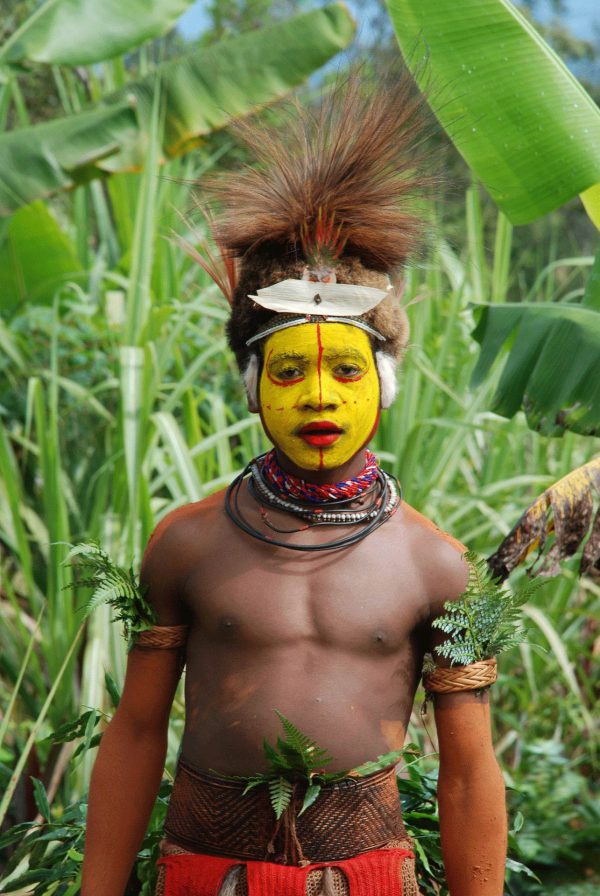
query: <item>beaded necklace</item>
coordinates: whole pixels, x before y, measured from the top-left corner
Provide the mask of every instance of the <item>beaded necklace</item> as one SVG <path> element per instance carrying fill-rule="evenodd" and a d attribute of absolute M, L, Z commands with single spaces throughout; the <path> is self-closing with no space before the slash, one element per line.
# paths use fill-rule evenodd
<path fill-rule="evenodd" d="M 296 551 L 306 551 L 310 552 L 342 549 L 360 541 L 391 517 L 401 503 L 401 489 L 397 480 L 379 468 L 375 462 L 375 477 L 372 484 L 359 485 L 358 497 L 362 499 L 368 493 L 372 494 L 372 501 L 363 511 L 351 507 L 357 496 L 339 498 L 334 492 L 318 506 L 313 497 L 307 501 L 280 497 L 267 482 L 263 469 L 266 455 L 252 460 L 227 488 L 224 502 L 226 513 L 235 525 L 261 542 Z M 277 533 L 288 534 L 298 532 L 314 526 L 349 526 L 356 530 L 347 536 L 318 544 L 301 544 L 282 541 L 259 532 L 245 516 L 239 503 L 240 488 L 249 473 L 248 490 L 259 506 L 259 512 L 264 524 Z M 283 529 L 273 524 L 269 519 L 265 507 L 289 513 L 303 520 L 303 525 L 294 529 Z M 367 466 L 371 461 L 371 452 L 367 452 Z M 336 490 L 337 484 L 326 488 Z"/>
<path fill-rule="evenodd" d="M 337 483 L 320 485 L 306 481 L 283 470 L 277 460 L 275 450 L 271 449 L 265 456 L 261 468 L 261 475 L 267 487 L 273 492 L 283 498 L 290 498 L 313 504 L 324 504 L 329 502 L 350 501 L 360 496 L 371 488 L 378 479 L 379 469 L 375 455 L 370 450 L 366 451 L 365 465 L 361 471 L 354 477 Z"/>

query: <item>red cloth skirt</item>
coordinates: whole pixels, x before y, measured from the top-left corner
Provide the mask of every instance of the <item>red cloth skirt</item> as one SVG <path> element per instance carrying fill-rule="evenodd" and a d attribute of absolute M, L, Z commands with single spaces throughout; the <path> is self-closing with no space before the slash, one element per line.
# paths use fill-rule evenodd
<path fill-rule="evenodd" d="M 325 863 L 316 863 L 301 867 L 258 861 L 247 861 L 200 854 L 170 855 L 159 859 L 158 865 L 165 865 L 165 896 L 217 896 L 225 877 L 231 868 L 242 864 L 246 866 L 248 896 L 305 896 L 307 877 L 310 871 L 329 866 L 341 870 L 346 877 L 351 896 L 402 896 L 402 864 L 405 859 L 414 856 L 410 850 L 395 848 L 373 850 L 345 860 Z"/>

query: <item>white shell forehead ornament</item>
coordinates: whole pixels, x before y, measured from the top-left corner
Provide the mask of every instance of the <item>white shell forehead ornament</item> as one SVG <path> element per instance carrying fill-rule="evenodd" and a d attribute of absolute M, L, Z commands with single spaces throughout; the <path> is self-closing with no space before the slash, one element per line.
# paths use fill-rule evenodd
<path fill-rule="evenodd" d="M 332 322 L 345 323 L 362 329 L 381 341 L 385 341 L 385 337 L 359 317 L 375 307 L 388 295 L 391 285 L 386 290 L 353 284 L 327 283 L 296 279 L 288 279 L 257 290 L 257 295 L 248 296 L 262 307 L 287 317 L 280 322 L 272 321 L 270 325 L 246 341 L 247 346 L 281 329 L 299 325 L 310 320 L 315 315 L 319 320 L 332 318 Z M 299 315 L 294 319 L 289 319 L 286 315 Z"/>

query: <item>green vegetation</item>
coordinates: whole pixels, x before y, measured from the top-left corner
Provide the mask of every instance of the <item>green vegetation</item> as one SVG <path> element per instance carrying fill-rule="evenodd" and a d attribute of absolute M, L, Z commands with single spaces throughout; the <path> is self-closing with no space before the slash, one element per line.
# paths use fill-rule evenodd
<path fill-rule="evenodd" d="M 307 735 L 299 731 L 289 720 L 276 710 L 284 730 L 284 738 L 278 737 L 275 747 L 266 740 L 262 744 L 269 772 L 239 779 L 247 782 L 244 793 L 247 793 L 255 787 L 264 784 L 268 786 L 271 802 L 276 818 L 280 819 L 292 801 L 296 784 L 304 787 L 303 801 L 298 812 L 299 816 L 316 801 L 323 785 L 340 781 L 352 777 L 363 777 L 397 763 L 405 751 L 397 751 L 382 755 L 353 769 L 336 772 L 326 772 L 324 767 L 332 762 L 333 758 L 313 740 Z"/>
<path fill-rule="evenodd" d="M 127 569 L 117 566 L 106 553 L 96 544 L 83 543 L 72 547 L 66 559 L 66 563 L 75 561 L 76 568 L 84 572 L 72 585 L 74 589 L 90 588 L 92 593 L 84 611 L 86 617 L 101 604 L 106 604 L 116 611 L 111 621 L 123 623 L 123 635 L 129 644 L 136 633 L 150 629 L 156 622 L 155 614 L 146 600 L 137 575 L 131 567 Z"/>
<path fill-rule="evenodd" d="M 525 632 L 522 626 L 521 605 L 537 591 L 540 583 L 529 583 L 516 594 L 499 584 L 489 572 L 486 560 L 478 557 L 474 552 L 466 552 L 465 557 L 469 567 L 469 580 L 465 592 L 458 600 L 445 602 L 443 615 L 434 620 L 432 625 L 450 637 L 442 644 L 434 649 L 439 655 L 458 665 L 466 665 L 496 656 L 515 647 L 525 639 Z"/>
<path fill-rule="evenodd" d="M 511 3 L 504 0 L 466 0 L 458 7 L 450 0 L 388 0 L 389 11 L 405 61 L 428 96 L 429 103 L 453 143 L 505 216 L 508 227 L 533 221 L 579 194 L 590 219 L 600 228 L 600 140 L 600 108 L 528 21 Z M 523 406 L 530 426 L 547 435 L 559 435 L 566 429 L 595 436 L 600 429 L 600 306 L 600 253 L 580 303 L 530 303 L 522 295 L 518 303 L 497 304 L 504 300 L 495 290 L 479 298 L 494 305 L 482 305 L 475 337 L 482 345 L 480 362 L 473 376 L 476 385 L 487 372 L 501 347 L 508 343 L 511 349 L 491 409 L 510 417 Z"/>
<path fill-rule="evenodd" d="M 95 150 L 42 174 L 79 183 L 78 189 L 17 208 L 0 221 L 0 684 L 0 821 L 4 834 L 0 892 L 29 887 L 37 896 L 77 894 L 87 785 L 99 736 L 117 703 L 127 654 L 105 604 L 83 619 L 92 589 L 82 586 L 67 558 L 72 543 L 95 542 L 125 571 L 136 568 L 152 528 L 170 509 L 221 489 L 266 444 L 257 416 L 248 413 L 237 371 L 222 334 L 228 311 L 207 276 L 170 241 L 174 230 L 193 243 L 196 238 L 178 216 L 191 210 L 190 183 L 240 160 L 234 136 L 206 128 L 194 153 L 169 156 L 157 70 L 180 46 L 165 39 L 91 66 L 6 60 L 0 91 L 0 118 L 18 147 L 20 171 L 26 168 L 24 148 L 40 153 L 28 122 L 85 116 Z M 396 404 L 384 416 L 374 445 L 385 467 L 401 478 L 405 499 L 480 554 L 490 555 L 535 495 L 598 453 L 598 440 L 571 432 L 556 440 L 530 430 L 521 411 L 507 421 L 489 410 L 503 370 L 496 359 L 476 390 L 470 386 L 479 351 L 471 335 L 477 319 L 472 303 L 489 299 L 491 309 L 510 298 L 578 310 L 593 257 L 580 250 L 592 240 L 571 208 L 517 231 L 483 196 L 478 184 L 456 166 L 465 189 L 437 204 L 428 253 L 408 272 L 405 294 L 413 331 Z M 523 605 L 530 638 L 504 657 L 492 695 L 496 749 L 509 787 L 512 862 L 507 886 L 511 894 L 574 893 L 597 885 L 596 846 L 600 831 L 600 802 L 594 782 L 597 750 L 598 670 L 600 591 L 596 578 L 577 578 L 575 561 L 568 561 L 557 579 Z M 441 873 L 435 792 L 435 755 L 403 771 L 400 786 L 407 826 L 417 837 L 424 893 L 433 894 Z M 127 895 L 152 893 L 152 868 L 182 727 L 182 697 L 178 693 L 172 717 L 165 782 Z M 96 152 L 103 114 L 117 116 L 136 147 L 138 169 L 112 173 Z M 303 81 L 318 62 L 299 72 L 288 43 L 277 78 L 258 73 L 251 100 L 236 87 L 243 111 L 268 101 Z M 103 100 L 147 78 L 144 122 L 129 107 Z M 350 39 L 346 20 L 336 11 L 318 22 L 331 39 L 323 60 Z M 414 715 L 408 736 L 423 754 L 432 754 L 433 724 Z M 250 29 L 243 39 L 262 54 L 266 39 Z M 9 23 L 23 23 L 34 3 L 21 3 Z M 46 196 L 38 183 L 22 199 Z M 519 870 L 518 861 L 531 867 L 542 883 Z M 32 85 L 44 81 L 41 105 Z M 449 166 L 461 164 L 448 152 Z"/>

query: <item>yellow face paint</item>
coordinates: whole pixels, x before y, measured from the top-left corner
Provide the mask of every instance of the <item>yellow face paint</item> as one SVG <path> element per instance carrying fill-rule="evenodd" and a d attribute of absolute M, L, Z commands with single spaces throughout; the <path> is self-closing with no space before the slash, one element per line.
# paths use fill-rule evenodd
<path fill-rule="evenodd" d="M 379 419 L 380 396 L 379 381 L 372 349 L 367 334 L 353 325 L 326 322 L 303 324 L 275 332 L 265 342 L 259 393 L 262 420 L 270 439 L 296 466 L 308 470 L 333 469 L 344 464 L 363 448 L 374 433 Z"/>

